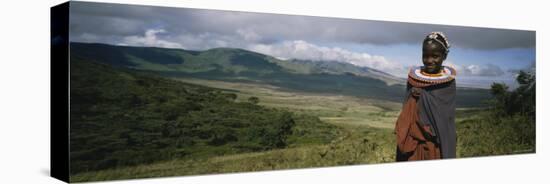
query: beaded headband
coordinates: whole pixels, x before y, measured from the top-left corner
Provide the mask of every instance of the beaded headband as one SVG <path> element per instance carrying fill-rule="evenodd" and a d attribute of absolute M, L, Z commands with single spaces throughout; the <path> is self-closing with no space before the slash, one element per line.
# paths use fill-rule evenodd
<path fill-rule="evenodd" d="M 440 44 L 445 48 L 445 53 L 448 53 L 449 51 L 450 45 L 445 35 L 441 32 L 431 32 L 430 35 L 429 33 L 425 39 L 425 40 L 429 40 L 428 43 L 431 43 L 431 40 L 434 40 Z M 440 37 L 443 38 L 444 42 L 444 43 L 440 40 L 436 38 Z"/>

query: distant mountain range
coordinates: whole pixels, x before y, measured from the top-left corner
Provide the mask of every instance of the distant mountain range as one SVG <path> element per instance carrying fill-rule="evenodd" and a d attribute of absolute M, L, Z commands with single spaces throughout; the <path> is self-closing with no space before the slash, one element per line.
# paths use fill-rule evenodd
<path fill-rule="evenodd" d="M 70 43 L 71 58 L 79 58 L 120 67 L 130 68 L 150 72 L 168 77 L 189 77 L 216 80 L 263 83 L 281 87 L 288 90 L 294 90 L 308 92 L 348 95 L 395 101 L 402 101 L 405 94 L 405 80 L 372 68 L 358 66 L 347 63 L 332 61 L 322 61 L 300 60 L 293 59 L 283 60 L 270 56 L 242 49 L 230 48 L 217 48 L 201 51 L 147 47 L 140 47 L 118 46 L 94 43 Z M 457 106 L 481 106 L 481 101 L 490 97 L 488 90 L 478 89 L 459 88 Z"/>
<path fill-rule="evenodd" d="M 270 56 L 242 49 L 230 48 L 217 48 L 204 51 L 194 51 L 179 49 L 174 49 L 143 47 L 116 46 L 104 44 L 92 43 L 72 43 L 72 52 L 80 56 L 97 59 L 97 61 L 114 65 L 128 67 L 142 70 L 159 71 L 178 71 L 192 73 L 210 71 L 219 68 L 226 72 L 237 74 L 241 72 L 250 72 L 262 74 L 282 71 L 297 74 L 333 74 L 337 75 L 348 74 L 378 79 L 383 81 L 390 85 L 404 82 L 405 80 L 375 69 L 367 67 L 362 67 L 347 63 L 335 61 L 324 61 L 302 60 L 293 59 L 287 60 L 283 60 Z"/>

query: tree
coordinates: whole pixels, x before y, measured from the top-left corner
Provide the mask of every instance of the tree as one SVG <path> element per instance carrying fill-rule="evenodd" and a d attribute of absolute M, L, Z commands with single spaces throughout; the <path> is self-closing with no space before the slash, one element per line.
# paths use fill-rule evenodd
<path fill-rule="evenodd" d="M 536 83 L 535 74 L 522 71 L 521 70 L 515 80 L 519 83 L 519 87 L 513 91 L 509 91 L 508 86 L 502 83 L 493 83 L 491 87 L 491 94 L 495 97 L 494 101 L 495 111 L 497 115 L 508 116 L 519 114 L 528 116 L 533 119 L 535 118 L 536 92 Z"/>
<path fill-rule="evenodd" d="M 254 96 L 248 98 L 248 102 L 249 102 L 253 104 L 258 104 L 259 102 L 259 98 Z"/>
<path fill-rule="evenodd" d="M 231 101 L 234 101 L 237 97 L 237 95 L 233 93 L 226 93 L 224 94 L 226 98 L 227 99 Z"/>

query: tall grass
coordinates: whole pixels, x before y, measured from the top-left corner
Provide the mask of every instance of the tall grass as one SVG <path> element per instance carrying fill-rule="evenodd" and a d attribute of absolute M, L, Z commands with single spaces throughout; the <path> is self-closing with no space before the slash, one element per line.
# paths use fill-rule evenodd
<path fill-rule="evenodd" d="M 502 155 L 524 153 L 535 153 L 535 146 L 536 136 L 535 127 L 535 122 L 525 116 L 516 115 L 516 116 L 496 118 L 488 114 L 488 112 L 484 112 L 485 115 L 477 118 L 469 119 L 463 121 L 457 125 L 458 142 L 457 149 L 457 154 L 461 157 L 468 157 L 487 156 Z"/>

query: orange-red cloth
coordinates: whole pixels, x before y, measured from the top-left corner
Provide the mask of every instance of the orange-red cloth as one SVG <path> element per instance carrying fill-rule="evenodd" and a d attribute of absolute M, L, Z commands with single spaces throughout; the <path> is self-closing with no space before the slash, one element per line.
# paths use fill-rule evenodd
<path fill-rule="evenodd" d="M 433 135 L 429 126 L 424 126 L 419 122 L 417 105 L 417 101 L 419 97 L 419 94 L 413 91 L 409 96 L 402 109 L 395 126 L 395 132 L 397 139 L 397 153 L 396 160 L 399 161 L 422 160 L 439 159 L 441 158 L 440 150 L 438 145 L 428 138 Z"/>

